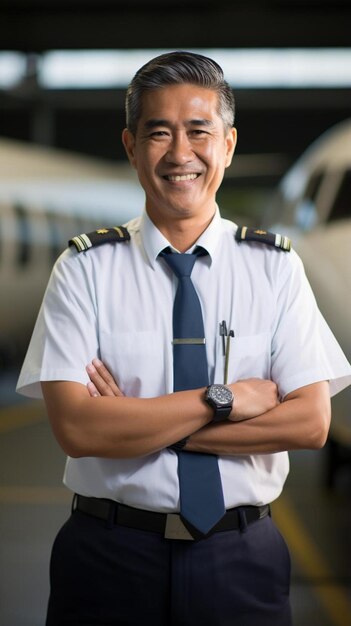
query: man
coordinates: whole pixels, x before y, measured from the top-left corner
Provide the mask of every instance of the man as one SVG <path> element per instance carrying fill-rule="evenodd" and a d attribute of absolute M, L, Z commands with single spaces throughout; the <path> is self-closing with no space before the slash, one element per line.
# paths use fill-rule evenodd
<path fill-rule="evenodd" d="M 287 449 L 320 448 L 326 440 L 330 419 L 330 397 L 350 382 L 351 369 L 317 308 L 299 260 L 285 239 L 239 229 L 220 217 L 215 196 L 235 150 L 234 98 L 216 62 L 196 54 L 177 52 L 158 57 L 139 70 L 127 91 L 127 126 L 122 135 L 129 160 L 136 169 L 146 197 L 145 214 L 123 226 L 77 237 L 56 264 L 47 291 L 17 388 L 34 397 L 42 391 L 54 433 L 68 457 L 64 483 L 76 494 L 72 514 L 54 542 L 51 564 L 51 591 L 47 621 L 48 626 L 83 624 L 206 626 L 290 626 L 288 551 L 269 514 L 268 506 L 281 492 L 288 470 Z M 192 257 L 192 269 L 182 273 L 178 267 Z"/>

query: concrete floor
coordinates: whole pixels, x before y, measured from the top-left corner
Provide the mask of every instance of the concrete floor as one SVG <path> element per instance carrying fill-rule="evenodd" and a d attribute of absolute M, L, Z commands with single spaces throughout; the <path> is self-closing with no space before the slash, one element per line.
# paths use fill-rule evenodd
<path fill-rule="evenodd" d="M 0 624 L 6 626 L 44 626 L 48 592 L 48 571 L 51 546 L 57 531 L 69 513 L 71 497 L 69 492 L 62 487 L 61 480 L 65 458 L 52 436 L 42 403 L 26 402 L 15 396 L 13 391 L 15 376 L 2 374 L 0 378 Z M 290 547 L 292 558 L 292 601 L 295 626 L 351 626 L 351 467 L 342 470 L 337 487 L 331 492 L 323 486 L 323 471 L 326 451 L 291 453 L 291 472 L 283 496 L 273 505 L 273 514 Z"/>

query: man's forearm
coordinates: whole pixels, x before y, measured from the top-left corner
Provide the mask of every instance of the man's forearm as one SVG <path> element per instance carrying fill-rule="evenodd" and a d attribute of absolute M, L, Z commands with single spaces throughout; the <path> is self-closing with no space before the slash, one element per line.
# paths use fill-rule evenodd
<path fill-rule="evenodd" d="M 200 429 L 212 420 L 212 410 L 203 400 L 204 390 L 185 391 L 155 398 L 145 399 L 125 397 L 90 397 L 86 389 L 81 384 L 62 381 L 42 383 L 43 392 L 49 416 L 55 436 L 66 454 L 73 457 L 96 456 L 111 458 L 129 458 L 147 455 L 162 449 Z"/>
<path fill-rule="evenodd" d="M 110 458 L 130 458 L 147 455 L 170 446 L 179 440 L 189 437 L 185 450 L 225 455 L 269 453 L 298 448 L 317 448 L 323 445 L 328 431 L 330 416 L 330 406 L 328 384 L 324 382 L 304 387 L 288 395 L 283 403 L 279 403 L 276 385 L 270 381 L 259 379 L 249 379 L 230 384 L 235 397 L 235 403 L 228 420 L 219 424 L 212 424 L 213 410 L 204 401 L 204 389 L 175 393 L 155 398 L 144 399 L 124 397 L 113 378 L 102 362 L 95 360 L 95 367 L 87 367 L 91 382 L 88 386 L 89 391 L 79 384 L 60 381 L 42 384 L 53 429 L 60 444 L 69 456 L 98 456 Z"/>
<path fill-rule="evenodd" d="M 298 449 L 317 449 L 323 446 L 326 440 L 330 422 L 330 406 L 328 382 L 320 382 L 301 388 L 288 395 L 282 403 L 265 413 L 253 418 L 244 421 L 234 422 L 227 421 L 219 424 L 211 424 L 206 426 L 190 436 L 184 449 L 190 451 L 213 453 L 220 455 L 258 454 L 273 453 L 285 450 Z"/>

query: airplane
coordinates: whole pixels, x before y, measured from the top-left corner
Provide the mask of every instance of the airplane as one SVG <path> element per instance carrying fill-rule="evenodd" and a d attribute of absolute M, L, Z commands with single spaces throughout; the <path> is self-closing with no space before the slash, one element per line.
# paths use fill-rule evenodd
<path fill-rule="evenodd" d="M 0 146 L 0 367 L 10 364 L 22 357 L 35 321 L 53 263 L 67 245 L 68 240 L 75 235 L 104 226 L 120 225 L 139 214 L 144 206 L 144 195 L 134 172 L 127 162 L 112 164 L 101 160 L 45 148 L 1 138 Z"/>
<path fill-rule="evenodd" d="M 346 352 L 351 358 L 351 327 L 347 312 L 351 310 L 351 118 L 330 128 L 310 146 L 281 180 L 270 207 L 265 213 L 264 224 L 289 236 L 302 259 L 308 276 L 321 309 Z"/>
<path fill-rule="evenodd" d="M 270 229 L 287 235 L 291 238 L 293 246 L 300 255 L 320 309 L 340 344 L 347 357 L 351 362 L 351 119 L 347 119 L 324 132 L 304 153 L 284 176 L 273 198 L 271 208 L 265 212 L 264 226 Z M 329 486 L 334 485 L 337 467 L 346 459 L 351 467 L 351 388 L 349 387 L 333 399 L 333 417 L 329 441 L 329 454 L 326 480 Z"/>

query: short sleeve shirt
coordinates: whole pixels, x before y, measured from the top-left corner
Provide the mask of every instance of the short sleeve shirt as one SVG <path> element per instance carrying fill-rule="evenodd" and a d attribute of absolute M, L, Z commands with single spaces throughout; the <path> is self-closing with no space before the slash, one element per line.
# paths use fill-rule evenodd
<path fill-rule="evenodd" d="M 61 380 L 87 384 L 86 366 L 95 357 L 101 358 L 111 372 L 125 395 L 146 398 L 173 392 L 172 312 L 177 280 L 159 253 L 170 244 L 145 213 L 126 225 L 131 237 L 129 242 L 102 245 L 81 254 L 69 247 L 55 263 L 18 382 L 18 391 L 31 397 L 41 397 L 40 381 Z M 192 273 L 192 280 L 200 298 L 204 320 L 209 377 L 210 382 L 222 383 L 224 375 L 223 345 L 218 326 L 223 320 L 234 335 L 231 340 L 228 376 L 229 383 L 252 376 L 276 381 L 281 398 L 295 389 L 319 381 L 328 380 L 332 396 L 351 382 L 351 369 L 340 347 L 319 311 L 299 258 L 294 251 L 288 253 L 260 243 L 235 242 L 236 224 L 221 218 L 218 209 L 212 221 L 197 243 L 209 252 L 197 260 Z M 83 495 L 113 499 L 134 507 L 166 512 L 179 511 L 179 490 L 176 452 L 166 449 L 142 458 L 112 459 L 89 457 L 67 460 L 64 481 L 69 488 Z M 279 496 L 289 469 L 288 453 L 282 452 L 273 454 L 238 455 L 218 457 L 226 508 L 244 504 L 261 505 L 272 501 Z"/>

